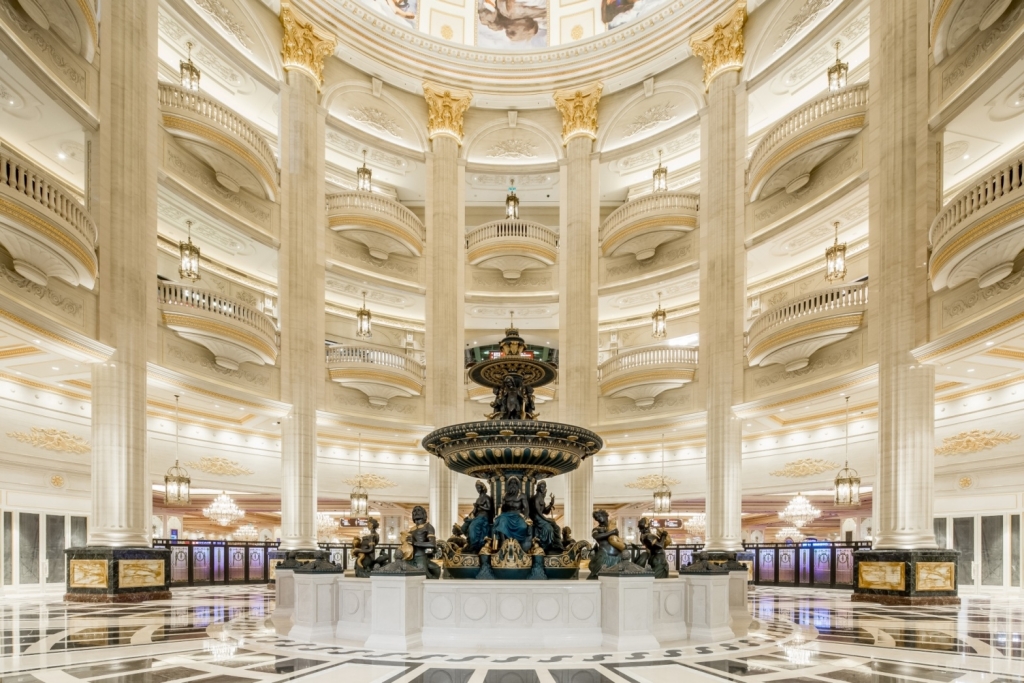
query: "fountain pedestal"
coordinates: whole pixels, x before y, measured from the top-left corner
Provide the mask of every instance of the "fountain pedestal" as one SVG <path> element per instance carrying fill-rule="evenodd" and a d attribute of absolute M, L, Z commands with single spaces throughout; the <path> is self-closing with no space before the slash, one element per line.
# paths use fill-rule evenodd
<path fill-rule="evenodd" d="M 370 634 L 365 643 L 365 647 L 369 649 L 407 651 L 421 647 L 422 639 L 424 573 L 387 574 L 376 573 L 371 576 L 372 593 L 370 623 Z"/>

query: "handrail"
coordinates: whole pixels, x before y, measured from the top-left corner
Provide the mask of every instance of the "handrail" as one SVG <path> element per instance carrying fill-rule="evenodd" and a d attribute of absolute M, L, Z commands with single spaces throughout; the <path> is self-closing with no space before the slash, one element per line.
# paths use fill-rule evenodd
<path fill-rule="evenodd" d="M 647 214 L 658 212 L 684 212 L 696 215 L 699 211 L 699 196 L 691 193 L 671 191 L 673 192 L 654 192 L 629 201 L 615 209 L 605 220 L 600 232 L 600 239 L 604 239 L 620 227 Z"/>
<path fill-rule="evenodd" d="M 1002 165 L 990 173 L 981 181 L 944 206 L 933 222 L 930 231 L 930 242 L 933 249 L 957 231 L 959 226 L 989 205 L 1011 194 L 1024 196 L 1024 156 L 1019 156 L 1015 159 Z"/>
<path fill-rule="evenodd" d="M 82 240 L 92 248 L 96 246 L 97 236 L 95 224 L 81 203 L 64 189 L 51 175 L 24 158 L 11 153 L 8 149 L 0 148 L 0 184 L 9 188 L 59 218 L 73 229 Z"/>
<path fill-rule="evenodd" d="M 326 352 L 326 361 L 328 365 L 336 363 L 367 363 L 407 371 L 418 377 L 423 377 L 424 367 L 413 358 L 387 351 L 365 347 L 356 347 L 344 345 L 329 346 Z"/>
<path fill-rule="evenodd" d="M 158 283 L 158 303 L 164 305 L 179 306 L 206 311 L 230 318 L 256 330 L 278 344 L 278 332 L 274 321 L 264 313 L 244 303 L 207 291 L 196 289 L 192 286 L 162 281 Z"/>
<path fill-rule="evenodd" d="M 847 109 L 865 108 L 868 103 L 868 83 L 854 85 L 837 92 L 825 95 L 802 106 L 780 122 L 763 136 L 750 158 L 748 169 L 755 169 L 768 155 L 776 147 L 792 135 L 807 127 L 824 116 Z"/>
<path fill-rule="evenodd" d="M 329 195 L 326 198 L 328 215 L 341 211 L 355 209 L 383 215 L 403 225 L 408 229 L 421 241 L 425 239 L 425 229 L 419 218 L 409 209 L 397 201 L 383 195 L 371 192 L 361 191 L 346 191 Z"/>
<path fill-rule="evenodd" d="M 164 108 L 174 108 L 191 112 L 209 119 L 225 128 L 244 141 L 259 154 L 261 158 L 276 175 L 277 161 L 272 149 L 264 137 L 244 119 L 220 104 L 203 96 L 168 83 L 159 83 L 159 104 Z"/>
<path fill-rule="evenodd" d="M 510 237 L 534 239 L 554 248 L 558 247 L 558 234 L 544 225 L 530 221 L 518 219 L 502 219 L 481 225 L 469 232 L 466 236 L 466 248 L 470 249 L 488 240 Z"/>
<path fill-rule="evenodd" d="M 697 365 L 698 349 L 695 347 L 675 346 L 659 346 L 626 351 L 618 354 L 606 360 L 599 366 L 598 371 L 599 378 L 617 371 L 633 369 L 651 365 L 676 364 Z"/>
<path fill-rule="evenodd" d="M 780 305 L 762 312 L 754 322 L 748 333 L 748 339 L 752 340 L 759 335 L 773 328 L 795 319 L 826 311 L 867 305 L 868 299 L 868 282 L 862 282 L 814 291 L 801 298 Z"/>

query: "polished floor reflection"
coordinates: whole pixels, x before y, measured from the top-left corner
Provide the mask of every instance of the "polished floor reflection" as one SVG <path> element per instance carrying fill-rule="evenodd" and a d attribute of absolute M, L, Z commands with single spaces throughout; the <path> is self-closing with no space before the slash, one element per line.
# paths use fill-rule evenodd
<path fill-rule="evenodd" d="M 2 637 L 0 683 L 67 683 L 87 681 L 106 683 L 236 683 L 318 679 L 352 683 L 669 683 L 712 680 L 865 683 L 875 681 L 939 683 L 1024 683 L 1024 599 L 1015 596 L 965 597 L 962 607 L 900 608 L 850 602 L 848 592 L 787 589 L 753 589 L 750 604 L 754 619 L 746 636 L 725 642 L 643 652 L 518 655 L 376 652 L 340 644 L 311 644 L 279 636 L 267 619 L 273 609 L 273 593 L 261 587 L 175 589 L 173 600 L 128 606 L 72 605 L 51 600 L 1 599 Z"/>

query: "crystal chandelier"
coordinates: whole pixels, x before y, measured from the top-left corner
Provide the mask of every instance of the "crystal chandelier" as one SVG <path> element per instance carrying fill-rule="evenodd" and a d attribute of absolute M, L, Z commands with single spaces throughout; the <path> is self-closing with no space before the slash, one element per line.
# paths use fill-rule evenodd
<path fill-rule="evenodd" d="M 233 535 L 234 540 L 249 542 L 254 542 L 258 540 L 259 536 L 259 530 L 251 523 L 247 523 L 238 527 L 237 527 Z"/>
<path fill-rule="evenodd" d="M 799 492 L 796 497 L 790 501 L 785 509 L 779 513 L 779 518 L 783 521 L 796 527 L 801 528 L 807 524 L 817 519 L 821 516 L 821 511 L 811 505 L 810 501 Z"/>
<path fill-rule="evenodd" d="M 368 508 L 368 495 L 366 490 L 362 484 L 361 465 L 361 434 L 359 434 L 358 467 L 358 482 L 350 494 L 350 515 L 357 518 L 366 516 Z"/>
<path fill-rule="evenodd" d="M 849 426 L 849 396 L 846 396 L 846 405 L 845 444 L 844 467 L 837 475 L 834 484 L 834 502 L 836 506 L 845 507 L 856 507 L 860 505 L 860 479 L 857 471 L 850 468 L 848 464 Z"/>
<path fill-rule="evenodd" d="M 505 215 L 506 219 L 519 219 L 519 200 L 516 194 L 516 190 L 514 182 L 514 177 L 510 181 L 509 191 L 505 201 Z"/>
<path fill-rule="evenodd" d="M 180 84 L 182 88 L 190 92 L 198 93 L 199 87 L 201 74 L 199 69 L 195 66 L 191 59 L 191 50 L 194 44 L 187 41 L 188 56 L 186 61 L 180 61 Z"/>
<path fill-rule="evenodd" d="M 653 172 L 653 192 L 663 192 L 668 190 L 668 169 L 662 165 L 662 151 L 659 149 L 659 165 Z"/>
<path fill-rule="evenodd" d="M 179 242 L 180 259 L 179 264 L 179 274 L 182 279 L 187 279 L 193 282 L 201 279 L 200 268 L 200 248 L 194 245 L 191 241 L 191 232 L 192 220 L 187 220 L 188 237 L 187 242 Z"/>
<path fill-rule="evenodd" d="M 179 395 L 175 394 L 175 453 L 176 457 L 174 466 L 169 469 L 165 475 L 164 504 L 169 507 L 180 507 L 190 505 L 190 478 L 187 471 L 179 466 Z"/>
<path fill-rule="evenodd" d="M 363 151 L 363 165 L 356 170 L 357 186 L 358 191 L 368 192 L 372 191 L 372 183 L 371 185 L 372 171 L 366 165 L 366 156 L 367 152 L 365 148 Z"/>
<path fill-rule="evenodd" d="M 329 538 L 338 529 L 338 522 L 327 513 L 321 512 L 317 512 L 316 519 L 318 537 L 323 538 Z"/>
<path fill-rule="evenodd" d="M 227 526 L 236 521 L 244 517 L 245 511 L 239 508 L 236 504 L 223 490 L 214 500 L 209 507 L 203 509 L 203 515 L 223 526 Z"/>
<path fill-rule="evenodd" d="M 847 63 L 842 62 L 839 56 L 840 42 L 835 42 L 836 56 L 836 62 L 827 70 L 829 92 L 835 93 L 846 87 L 849 68 Z"/>
<path fill-rule="evenodd" d="M 362 307 L 357 311 L 356 330 L 356 335 L 361 338 L 368 339 L 372 337 L 372 314 L 366 306 L 366 291 L 362 291 L 363 301 Z"/>
<path fill-rule="evenodd" d="M 781 528 L 777 531 L 775 537 L 778 542 L 784 542 L 787 540 L 791 540 L 795 543 L 802 541 L 805 537 L 798 527 L 791 526 Z"/>
<path fill-rule="evenodd" d="M 835 236 L 833 246 L 826 249 L 826 270 L 825 279 L 829 282 L 833 282 L 839 280 L 844 280 L 847 273 L 846 257 L 847 245 L 844 241 L 841 245 L 838 241 L 838 234 L 839 222 L 834 222 Z"/>
<path fill-rule="evenodd" d="M 688 519 L 684 524 L 684 528 L 690 535 L 695 536 L 704 537 L 706 533 L 706 513 L 699 513 Z"/>
<path fill-rule="evenodd" d="M 658 292 L 658 306 L 656 310 L 652 315 L 652 336 L 659 339 L 667 337 L 667 315 L 665 311 L 661 306 L 661 292 Z"/>

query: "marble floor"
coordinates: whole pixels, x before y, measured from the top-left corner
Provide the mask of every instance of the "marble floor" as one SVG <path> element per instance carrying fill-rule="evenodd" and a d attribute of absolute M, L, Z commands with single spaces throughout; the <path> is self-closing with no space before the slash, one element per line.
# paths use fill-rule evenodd
<path fill-rule="evenodd" d="M 0 683 L 183 683 L 201 680 L 205 683 L 275 682 L 296 679 L 350 683 L 668 683 L 725 680 L 748 682 L 789 681 L 828 683 L 910 682 L 931 683 L 1024 683 L 1024 597 L 968 596 L 959 608 L 939 607 L 900 608 L 849 602 L 849 592 L 754 588 L 749 602 L 754 620 L 747 635 L 727 642 L 642 652 L 531 655 L 499 654 L 446 655 L 427 652 L 377 652 L 339 645 L 310 644 L 278 636 L 267 618 L 273 609 L 273 593 L 259 586 L 176 589 L 172 600 L 126 606 L 69 604 L 45 599 L 0 599 L 1 630 Z"/>

